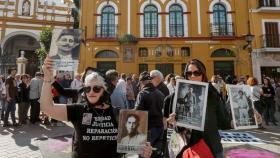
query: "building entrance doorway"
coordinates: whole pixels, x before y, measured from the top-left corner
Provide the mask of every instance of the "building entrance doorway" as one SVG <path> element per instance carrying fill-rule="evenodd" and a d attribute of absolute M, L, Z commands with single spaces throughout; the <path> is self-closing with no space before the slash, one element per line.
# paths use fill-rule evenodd
<path fill-rule="evenodd" d="M 234 71 L 234 62 L 232 61 L 214 61 L 214 73 L 215 75 L 219 75 L 223 78 L 225 79 L 226 76 L 229 75 L 233 76 L 235 74 Z"/>
<path fill-rule="evenodd" d="M 160 70 L 158 71 L 162 72 L 163 76 L 165 76 L 169 74 L 170 73 L 174 73 L 174 65 L 172 64 L 156 64 L 155 66 L 156 70 Z"/>
<path fill-rule="evenodd" d="M 97 69 L 101 72 L 105 74 L 107 70 L 111 69 L 115 69 L 116 71 L 116 62 L 114 61 L 98 61 L 97 64 Z"/>

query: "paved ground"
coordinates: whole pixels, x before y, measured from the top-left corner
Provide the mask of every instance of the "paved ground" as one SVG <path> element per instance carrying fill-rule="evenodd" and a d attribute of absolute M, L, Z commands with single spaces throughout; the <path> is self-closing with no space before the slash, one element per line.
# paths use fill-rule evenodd
<path fill-rule="evenodd" d="M 0 125 L 0 158 L 43 158 L 43 157 L 38 146 L 38 139 L 49 137 L 53 137 L 65 135 L 72 134 L 73 128 L 66 124 L 62 127 L 55 127 L 47 126 L 40 124 L 35 125 L 29 124 L 21 127 L 15 128 L 9 127 L 11 128 L 3 128 L 1 123 Z M 255 130 L 257 129 L 246 131 L 263 140 L 267 144 L 253 145 L 276 153 L 280 153 L 280 125 L 276 126 L 267 126 L 265 130 Z M 234 146 L 238 146 L 240 144 L 224 144 L 225 149 L 226 148 Z M 278 120 L 280 120 L 280 115 L 278 112 Z"/>

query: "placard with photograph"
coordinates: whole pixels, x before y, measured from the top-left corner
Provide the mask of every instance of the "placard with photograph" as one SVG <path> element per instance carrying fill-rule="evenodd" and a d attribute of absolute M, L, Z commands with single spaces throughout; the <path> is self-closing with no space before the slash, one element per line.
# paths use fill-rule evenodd
<path fill-rule="evenodd" d="M 200 131 L 204 131 L 204 127 L 206 111 L 207 102 L 208 90 L 208 83 L 194 81 L 179 79 L 177 81 L 176 79 L 176 84 L 175 95 L 173 105 L 173 109 L 176 113 L 177 119 L 177 125 L 192 129 L 198 130 Z"/>
<path fill-rule="evenodd" d="M 249 129 L 256 128 L 258 127 L 257 122 L 257 120 L 253 110 L 254 108 L 251 95 L 250 88 L 248 85 L 227 85 L 227 89 L 230 102 L 231 109 L 233 120 L 234 129 Z"/>
<path fill-rule="evenodd" d="M 142 150 L 142 149 L 147 141 L 148 121 L 148 113 L 147 111 L 127 110 L 122 110 L 120 111 L 119 120 L 118 137 L 117 142 L 117 153 L 122 153 L 141 154 Z"/>
<path fill-rule="evenodd" d="M 52 35 L 52 40 L 49 54 L 52 59 L 54 59 L 54 64 L 53 68 L 56 70 L 72 71 L 76 71 L 78 67 L 79 61 L 79 50 L 80 40 L 81 30 L 79 29 L 54 29 Z"/>

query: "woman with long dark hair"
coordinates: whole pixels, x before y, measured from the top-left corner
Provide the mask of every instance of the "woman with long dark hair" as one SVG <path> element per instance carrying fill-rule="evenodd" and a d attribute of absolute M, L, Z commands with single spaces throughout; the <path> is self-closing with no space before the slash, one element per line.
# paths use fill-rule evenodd
<path fill-rule="evenodd" d="M 264 116 L 266 125 L 269 125 L 269 122 L 271 122 L 275 125 L 277 125 L 276 122 L 276 120 L 274 116 L 275 110 L 275 103 L 274 99 L 275 93 L 274 88 L 272 86 L 269 78 L 266 77 L 263 79 L 264 83 L 264 84 L 262 88 L 263 94 L 263 99 L 265 103 L 265 107 Z"/>
<path fill-rule="evenodd" d="M 187 146 L 185 146 L 177 156 L 177 158 L 181 158 L 185 150 L 199 142 L 202 138 L 205 141 L 212 153 L 215 158 L 223 158 L 223 148 L 221 142 L 221 138 L 219 134 L 218 129 L 230 129 L 230 120 L 226 120 L 225 108 L 220 95 L 210 82 L 209 86 L 208 91 L 207 105 L 204 131 L 192 130 L 191 136 Z M 208 82 L 206 72 L 206 68 L 202 62 L 197 59 L 193 59 L 187 63 L 184 73 L 185 79 L 195 81 L 204 82 Z M 174 120 L 175 118 L 174 114 L 172 114 L 168 120 Z"/>

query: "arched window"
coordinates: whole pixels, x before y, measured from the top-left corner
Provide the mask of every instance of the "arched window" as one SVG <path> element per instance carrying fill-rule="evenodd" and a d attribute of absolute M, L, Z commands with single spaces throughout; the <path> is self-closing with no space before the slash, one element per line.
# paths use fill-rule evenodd
<path fill-rule="evenodd" d="M 177 4 L 175 4 L 171 6 L 169 10 L 169 27 L 170 37 L 183 37 L 184 35 L 184 31 L 183 14 L 183 10 L 181 6 Z"/>
<path fill-rule="evenodd" d="M 232 32 L 229 32 L 229 30 L 232 30 L 232 23 L 229 23 L 227 17 L 227 12 L 226 7 L 222 4 L 220 3 L 218 3 L 213 6 L 213 16 L 212 31 L 212 35 L 216 36 L 227 35 L 232 35 Z"/>
<path fill-rule="evenodd" d="M 145 7 L 144 12 L 144 37 L 158 37 L 158 12 L 157 8 L 153 5 L 149 5 Z"/>
<path fill-rule="evenodd" d="M 105 50 L 98 52 L 95 56 L 95 58 L 118 58 L 118 54 L 116 52 L 109 50 Z"/>
<path fill-rule="evenodd" d="M 22 4 L 22 15 L 26 16 L 30 16 L 30 10 L 31 4 L 29 0 L 24 0 Z"/>
<path fill-rule="evenodd" d="M 235 56 L 234 52 L 228 49 L 227 49 L 221 48 L 223 49 L 218 49 L 214 51 L 211 55 L 211 57 L 235 57 Z"/>
<path fill-rule="evenodd" d="M 108 38 L 116 37 L 116 33 L 115 16 L 115 9 L 111 6 L 107 6 L 102 9 L 101 18 L 101 26 L 97 27 L 97 35 L 98 37 L 98 32 L 100 32 L 99 37 L 110 37 Z"/>

